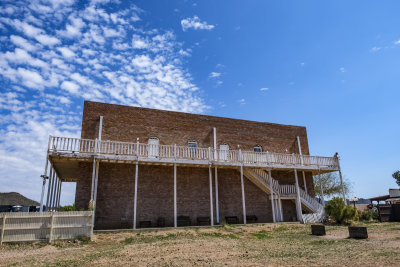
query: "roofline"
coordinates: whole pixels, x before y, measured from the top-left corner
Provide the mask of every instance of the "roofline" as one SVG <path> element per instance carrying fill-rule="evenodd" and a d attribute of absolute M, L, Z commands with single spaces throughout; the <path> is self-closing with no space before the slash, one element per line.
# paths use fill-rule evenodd
<path fill-rule="evenodd" d="M 107 103 L 94 101 L 84 100 L 84 105 L 85 107 L 85 103 L 94 103 L 106 105 L 110 105 L 117 106 L 135 108 L 147 110 L 155 110 L 168 112 L 172 113 L 183 114 L 187 114 L 200 116 L 212 118 L 223 119 L 237 120 L 245 122 L 258 123 L 263 123 L 273 125 L 284 126 L 300 128 L 304 128 L 306 131 L 306 126 L 293 125 L 267 122 L 258 121 L 242 119 L 233 118 L 216 116 L 193 113 L 176 111 L 163 109 L 159 109 L 149 108 L 137 106 L 132 106 L 117 104 Z"/>

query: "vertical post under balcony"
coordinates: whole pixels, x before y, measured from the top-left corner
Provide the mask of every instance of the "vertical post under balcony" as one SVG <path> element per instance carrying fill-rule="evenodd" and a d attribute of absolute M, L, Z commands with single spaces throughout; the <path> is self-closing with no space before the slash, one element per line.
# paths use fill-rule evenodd
<path fill-rule="evenodd" d="M 240 168 L 241 185 L 242 196 L 242 200 L 243 214 L 243 220 L 244 224 L 248 223 L 246 221 L 246 212 L 245 195 L 244 187 L 243 172 L 243 166 L 241 163 Z"/>
<path fill-rule="evenodd" d="M 301 145 L 299 136 L 297 136 L 297 140 L 298 144 L 300 157 L 301 161 L 301 165 L 303 166 L 304 164 L 304 160 L 302 154 Z M 302 173 L 303 179 L 304 189 L 307 194 L 308 194 L 308 192 L 306 182 L 305 172 L 303 170 Z"/>
<path fill-rule="evenodd" d="M 272 184 L 272 180 L 271 169 L 268 169 L 269 182 L 270 188 L 270 196 L 271 200 L 272 214 L 273 222 L 275 223 L 276 221 L 275 210 L 273 189 Z"/>
<path fill-rule="evenodd" d="M 51 189 L 52 179 L 53 168 L 52 167 L 50 163 L 49 183 L 48 186 L 47 198 L 46 203 L 46 210 L 50 209 L 49 208 L 49 202 Z"/>
<path fill-rule="evenodd" d="M 284 220 L 283 215 L 282 208 L 282 204 L 280 194 L 279 192 L 278 197 L 278 201 L 279 211 L 280 217 L 280 221 L 283 221 Z"/>
<path fill-rule="evenodd" d="M 344 185 L 343 182 L 342 174 L 340 166 L 339 158 L 336 153 L 335 157 L 337 158 L 338 169 L 340 180 L 342 192 L 343 200 L 346 206 L 347 203 L 346 200 Z"/>
<path fill-rule="evenodd" d="M 216 206 L 216 221 L 218 225 L 220 221 L 219 216 L 219 205 L 218 188 L 218 176 L 217 167 L 215 167 L 215 196 L 216 200 L 215 198 Z"/>
<path fill-rule="evenodd" d="M 320 189 L 321 195 L 321 201 L 323 206 L 325 206 L 324 195 L 323 191 L 323 187 L 320 173 L 320 168 L 318 168 L 318 177 Z"/>
<path fill-rule="evenodd" d="M 134 207 L 133 224 L 133 229 L 136 229 L 137 211 L 137 196 L 138 178 L 138 161 L 136 162 L 135 171 L 135 175 L 134 192 Z"/>
<path fill-rule="evenodd" d="M 177 227 L 177 167 L 175 162 L 174 165 L 174 227 Z M 175 147 L 176 148 L 176 144 Z M 176 149 L 174 150 L 176 151 Z"/>
<path fill-rule="evenodd" d="M 210 199 L 210 218 L 211 226 L 215 225 L 214 224 L 213 209 L 213 198 L 212 181 L 212 171 L 211 164 L 209 164 L 209 183 Z"/>
<path fill-rule="evenodd" d="M 297 169 L 294 169 L 295 176 L 296 192 L 296 206 L 297 216 L 299 221 L 302 222 L 302 212 L 301 203 L 300 192 L 298 180 Z"/>

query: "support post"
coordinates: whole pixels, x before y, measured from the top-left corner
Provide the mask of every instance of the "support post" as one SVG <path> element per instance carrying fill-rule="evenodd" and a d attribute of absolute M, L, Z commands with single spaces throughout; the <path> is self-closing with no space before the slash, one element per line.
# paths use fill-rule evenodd
<path fill-rule="evenodd" d="M 62 187 L 62 182 L 60 179 L 58 190 L 58 192 L 56 204 L 56 209 L 58 212 L 58 210 L 60 206 L 61 189 Z"/>
<path fill-rule="evenodd" d="M 136 229 L 137 219 L 137 196 L 138 178 L 138 162 L 136 162 L 135 176 L 134 193 L 134 208 L 133 229 Z"/>
<path fill-rule="evenodd" d="M 95 224 L 95 215 L 97 203 L 97 196 L 98 180 L 99 166 L 99 162 L 98 160 L 96 161 L 95 182 L 94 190 L 93 207 L 92 225 L 92 231 L 93 231 Z"/>
<path fill-rule="evenodd" d="M 302 214 L 301 203 L 300 192 L 298 180 L 297 169 L 294 169 L 295 176 L 296 192 L 297 197 L 296 198 L 296 206 L 297 216 L 299 221 L 302 222 Z"/>
<path fill-rule="evenodd" d="M 210 216 L 211 226 L 215 225 L 214 224 L 214 220 L 213 203 L 213 198 L 212 181 L 212 172 L 211 163 L 209 166 L 209 183 L 210 199 Z"/>
<path fill-rule="evenodd" d="M 55 211 L 55 207 L 56 199 L 58 191 L 58 187 L 59 181 L 58 175 L 57 175 L 54 170 L 54 174 L 52 174 L 56 177 L 53 179 L 55 179 L 53 191 L 51 203 L 51 210 L 54 211 Z"/>
<path fill-rule="evenodd" d="M 318 167 L 318 177 L 319 183 L 321 194 L 321 201 L 323 206 L 325 206 L 324 195 L 323 191 L 323 187 L 320 173 L 320 169 Z"/>
<path fill-rule="evenodd" d="M 217 140 L 216 133 L 216 129 L 214 126 L 213 131 L 213 135 L 214 139 L 213 137 L 214 152 L 214 160 L 216 161 L 218 157 L 217 152 Z"/>
<path fill-rule="evenodd" d="M 218 188 L 218 176 L 217 167 L 215 167 L 215 193 L 216 201 L 215 199 L 216 205 L 216 221 L 218 225 L 220 223 L 219 212 L 219 205 Z"/>
<path fill-rule="evenodd" d="M 280 194 L 278 194 L 278 201 L 279 209 L 280 217 L 280 221 L 284 221 L 282 209 L 282 204 L 280 196 Z"/>
<path fill-rule="evenodd" d="M 51 189 L 52 183 L 52 177 L 53 169 L 51 165 L 50 168 L 49 179 L 48 190 L 47 194 L 46 207 L 47 212 L 49 209 L 49 202 Z"/>
<path fill-rule="evenodd" d="M 272 215 L 273 221 L 274 223 L 276 222 L 274 202 L 274 197 L 272 184 L 272 180 L 271 169 L 268 169 L 269 182 L 270 186 L 270 195 L 271 199 Z"/>
<path fill-rule="evenodd" d="M 302 154 L 301 145 L 299 136 L 297 136 L 297 139 L 299 151 L 301 162 L 302 165 L 304 165 L 304 160 Z M 302 170 L 303 179 L 304 189 L 307 194 L 308 194 L 308 192 L 306 182 L 305 172 L 303 171 Z"/>
<path fill-rule="evenodd" d="M 303 171 L 302 170 L 303 181 L 305 193 L 309 194 L 308 193 L 306 182 L 305 172 Z"/>
<path fill-rule="evenodd" d="M 94 190 L 95 184 L 96 168 L 96 159 L 94 156 L 93 161 L 92 176 L 91 192 L 91 198 L 90 198 L 93 202 L 94 198 Z"/>
<path fill-rule="evenodd" d="M 4 237 L 4 233 L 6 224 L 6 213 L 3 213 L 2 224 L 2 226 L 0 236 L 0 245 L 2 245 Z"/>
<path fill-rule="evenodd" d="M 53 174 L 52 181 L 53 179 L 50 195 L 49 206 L 49 210 L 52 211 L 53 207 L 53 198 L 55 189 L 55 185 L 57 181 L 56 180 L 56 175 L 54 167 L 53 169 Z"/>
<path fill-rule="evenodd" d="M 47 173 L 49 161 L 48 156 L 46 156 L 46 160 L 44 174 L 40 176 L 43 178 L 43 179 L 41 195 L 40 206 L 40 212 L 43 212 L 43 205 L 45 189 L 46 183 L 46 179 L 48 178 Z M 51 136 L 49 136 L 49 139 L 48 148 L 50 144 L 50 140 Z"/>
<path fill-rule="evenodd" d="M 243 220 L 244 224 L 248 223 L 246 221 L 246 213 L 245 196 L 244 186 L 243 173 L 243 164 L 242 166 L 241 164 L 240 169 L 241 184 L 242 198 L 243 214 Z"/>
<path fill-rule="evenodd" d="M 177 167 L 175 162 L 174 165 L 174 227 L 177 227 Z"/>
<path fill-rule="evenodd" d="M 53 231 L 54 219 L 55 214 L 53 212 L 51 215 L 50 222 L 50 226 L 49 239 L 49 243 L 51 243 L 53 235 Z"/>

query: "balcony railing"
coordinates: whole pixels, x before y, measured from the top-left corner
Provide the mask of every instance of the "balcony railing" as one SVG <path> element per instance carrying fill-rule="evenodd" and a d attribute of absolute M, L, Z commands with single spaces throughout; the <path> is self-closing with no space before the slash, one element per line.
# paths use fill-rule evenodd
<path fill-rule="evenodd" d="M 276 165 L 305 166 L 311 166 L 319 168 L 337 169 L 339 160 L 335 157 L 324 157 L 294 154 L 290 154 L 233 150 L 226 150 L 207 148 L 197 148 L 184 146 L 144 144 L 138 142 L 134 143 L 104 140 L 106 141 L 63 137 L 55 137 L 51 136 L 49 143 L 49 152 L 56 152 L 80 153 L 129 156 L 135 156 L 145 158 L 207 161 L 232 163 L 255 164 Z"/>

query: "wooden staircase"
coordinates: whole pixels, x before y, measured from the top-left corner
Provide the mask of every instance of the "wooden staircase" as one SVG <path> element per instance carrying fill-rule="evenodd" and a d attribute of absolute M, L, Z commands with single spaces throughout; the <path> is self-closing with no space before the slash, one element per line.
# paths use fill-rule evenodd
<path fill-rule="evenodd" d="M 244 168 L 244 175 L 266 193 L 270 194 L 272 189 L 273 194 L 280 199 L 292 199 L 295 203 L 297 198 L 296 185 L 280 185 L 278 181 L 269 176 L 267 172 L 261 169 Z M 324 220 L 325 216 L 324 208 L 317 200 L 306 193 L 303 189 L 299 188 L 302 209 L 310 213 L 302 214 L 303 223 L 307 223 L 320 222 Z"/>

